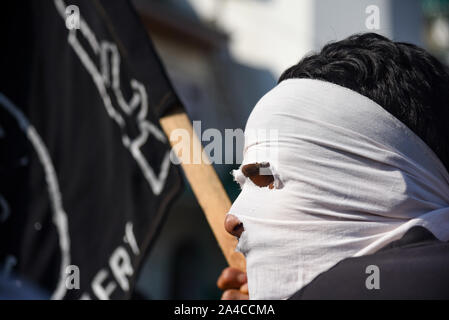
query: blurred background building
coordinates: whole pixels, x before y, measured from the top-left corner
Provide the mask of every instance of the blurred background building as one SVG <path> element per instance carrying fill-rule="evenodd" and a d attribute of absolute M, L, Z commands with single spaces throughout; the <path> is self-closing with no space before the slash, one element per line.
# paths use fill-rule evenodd
<path fill-rule="evenodd" d="M 306 54 L 318 50 L 326 43 L 342 39 L 352 34 L 362 32 L 377 32 L 397 41 L 406 41 L 425 47 L 445 62 L 449 62 L 449 0 L 133 0 L 175 87 L 184 103 L 191 118 L 202 122 L 202 129 L 215 128 L 223 132 L 225 128 L 243 128 L 247 117 L 258 99 L 275 85 L 282 71 L 296 63 Z M 185 191 L 173 206 L 162 229 L 159 237 L 142 270 L 138 285 L 139 292 L 147 299 L 213 299 L 221 297 L 215 283 L 217 278 L 226 263 L 187 182 Z M 228 165 L 214 165 L 231 199 L 235 199 L 239 191 L 229 172 L 235 167 Z"/>

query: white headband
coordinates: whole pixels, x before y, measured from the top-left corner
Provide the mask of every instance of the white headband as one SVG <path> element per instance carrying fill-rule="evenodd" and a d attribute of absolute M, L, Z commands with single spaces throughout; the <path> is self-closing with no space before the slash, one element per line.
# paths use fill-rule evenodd
<path fill-rule="evenodd" d="M 392 241 L 399 239 L 411 226 L 423 225 L 441 241 L 449 241 L 449 174 L 439 159 L 427 145 L 406 126 L 373 101 L 349 89 L 323 81 L 306 79 L 290 79 L 282 82 L 260 100 L 249 117 L 245 131 L 245 146 L 243 164 L 268 161 L 272 166 L 277 182 L 275 189 L 257 187 L 249 180 L 242 179 L 240 170 L 234 173 L 243 190 L 229 211 L 242 221 L 245 227 L 237 249 L 246 254 L 249 290 L 251 299 L 286 299 L 321 273 L 345 258 L 373 253 Z M 276 139 L 249 134 L 261 129 L 278 131 Z M 267 154 L 266 149 L 277 150 Z"/>

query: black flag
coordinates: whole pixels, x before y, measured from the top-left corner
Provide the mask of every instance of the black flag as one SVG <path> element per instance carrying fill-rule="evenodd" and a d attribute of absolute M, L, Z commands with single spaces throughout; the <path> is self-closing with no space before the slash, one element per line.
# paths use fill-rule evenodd
<path fill-rule="evenodd" d="M 139 267 L 158 230 L 161 219 L 182 185 L 179 169 L 171 164 L 167 139 L 158 123 L 158 119 L 166 110 L 179 104 L 138 16 L 127 0 L 52 0 L 30 1 L 7 1 L 1 4 L 0 93 L 0 265 L 2 274 L 9 273 L 38 284 L 54 299 L 116 299 L 129 298 L 132 293 Z"/>

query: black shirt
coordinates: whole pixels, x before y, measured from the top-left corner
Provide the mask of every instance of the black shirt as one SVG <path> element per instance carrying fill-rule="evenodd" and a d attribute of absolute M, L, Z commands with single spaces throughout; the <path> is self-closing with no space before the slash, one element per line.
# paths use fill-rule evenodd
<path fill-rule="evenodd" d="M 374 254 L 344 259 L 327 271 L 320 274 L 315 279 L 292 296 L 290 300 L 311 299 L 449 299 L 449 243 L 440 241 L 435 238 L 433 234 L 423 227 L 413 227 L 400 239 L 391 243 Z"/>

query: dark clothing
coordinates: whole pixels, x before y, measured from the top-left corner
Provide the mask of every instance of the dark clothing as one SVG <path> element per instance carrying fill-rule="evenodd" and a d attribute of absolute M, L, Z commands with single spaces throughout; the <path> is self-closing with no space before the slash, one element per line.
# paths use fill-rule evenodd
<path fill-rule="evenodd" d="M 315 279 L 292 296 L 290 300 L 313 299 L 449 299 L 449 243 L 440 241 L 433 236 L 428 230 L 422 227 L 413 227 L 400 239 L 391 243 L 374 254 L 358 257 L 344 259 L 327 271 L 319 275 Z M 378 279 L 379 289 L 372 288 L 375 275 L 372 269 L 366 267 L 373 265 L 378 267 Z"/>

